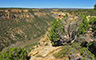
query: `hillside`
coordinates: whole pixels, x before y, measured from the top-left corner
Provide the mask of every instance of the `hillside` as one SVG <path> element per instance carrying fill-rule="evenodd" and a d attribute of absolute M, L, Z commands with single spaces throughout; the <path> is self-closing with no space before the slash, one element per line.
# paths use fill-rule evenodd
<path fill-rule="evenodd" d="M 66 43 L 67 44 L 61 45 L 62 44 L 62 41 L 59 40 L 58 37 L 56 34 L 58 34 L 56 30 L 56 29 L 61 31 L 59 32 L 60 35 L 60 32 L 62 32 L 62 30 L 58 29 L 61 28 L 62 29 L 60 26 L 62 26 L 62 25 L 60 25 L 60 23 L 56 23 L 59 22 L 59 19 L 58 20 L 55 20 L 51 23 L 51 28 L 50 27 L 44 36 L 45 36 L 40 39 L 40 41 L 34 47 L 28 55 L 30 58 L 29 60 L 95 60 L 96 59 L 96 53 L 94 49 L 96 49 L 96 46 L 95 45 L 96 45 L 96 41 L 91 37 L 92 36 L 92 28 L 91 29 L 87 29 L 86 32 L 83 29 L 82 32 L 85 32 L 85 34 L 83 36 L 82 33 L 79 34 L 79 36 L 77 36 L 77 39 L 75 38 L 76 40 L 74 42 L 72 40 L 74 40 L 74 37 L 71 37 L 68 35 L 66 35 L 71 33 L 68 33 L 66 34 L 64 33 L 65 31 L 63 31 L 64 34 L 63 34 L 60 36 L 60 39 L 63 37 L 64 37 L 64 40 L 62 39 L 63 40 L 63 43 Z M 71 32 L 74 33 L 75 32 L 75 28 L 73 29 L 73 27 L 70 27 L 70 26 L 73 26 L 72 24 L 72 22 L 75 22 L 75 23 L 73 23 L 73 24 L 78 23 L 77 21 L 79 18 L 81 18 L 81 20 L 83 21 L 82 25 L 80 25 L 80 27 L 83 26 L 82 29 L 84 26 L 87 26 L 88 23 L 87 23 L 88 22 L 87 19 L 84 19 L 84 18 L 86 18 L 86 17 L 84 17 L 84 15 L 82 15 L 83 16 L 84 22 L 81 17 L 77 17 L 77 18 L 71 17 L 70 19 L 69 16 L 67 18 L 65 18 L 65 20 L 63 19 L 63 20 L 60 20 L 60 22 L 63 21 L 63 24 L 65 27 L 63 27 L 63 30 L 66 30 L 66 33 L 69 29 Z M 66 21 L 67 24 L 64 25 L 64 22 Z M 80 32 L 79 31 L 75 33 L 75 37 L 77 33 Z M 50 39 L 50 36 L 52 36 L 52 38 Z M 83 26 L 83 23 L 86 24 Z M 66 27 L 68 27 L 68 30 L 66 30 L 67 28 Z M 51 39 L 54 38 L 54 40 L 51 40 Z M 73 33 L 72 36 L 74 36 Z M 66 19 L 68 20 L 66 21 Z M 70 30 L 70 28 L 72 29 Z M 69 28 L 68 25 L 69 25 Z M 74 26 L 77 27 L 74 25 Z M 79 27 L 78 25 L 77 26 Z M 80 30 L 81 28 L 79 29 Z M 73 38 L 73 39 L 70 38 Z M 53 31 L 51 32 L 51 31 Z M 57 41 L 56 40 L 57 39 Z M 54 43 L 54 42 L 56 42 Z M 55 43 L 57 43 L 55 44 Z M 96 18 L 95 18 L 96 19 Z M 80 20 L 79 20 L 80 21 Z M 94 21 L 94 20 L 93 20 Z M 96 20 L 95 20 L 96 21 Z M 80 23 L 80 22 L 79 22 Z M 96 23 L 96 22 L 95 23 Z M 76 28 L 77 29 L 77 28 Z M 74 30 L 74 31 L 73 30 Z M 54 32 L 55 31 L 55 32 Z M 73 31 L 73 32 L 72 31 Z M 54 33 L 54 34 L 53 33 Z M 53 34 L 53 35 L 52 34 Z M 81 34 L 81 35 L 80 35 Z M 55 35 L 55 36 L 54 36 Z M 96 35 L 95 35 L 96 36 Z M 70 42 L 71 41 L 71 42 Z M 53 45 L 54 44 L 54 45 Z M 57 44 L 57 45 L 56 45 Z"/>
<path fill-rule="evenodd" d="M 5 47 L 6 47 L 12 44 L 17 42 L 22 41 L 27 42 L 25 41 L 33 40 L 33 41 L 30 42 L 34 42 L 34 39 L 35 39 L 43 35 L 48 30 L 46 29 L 50 26 L 51 20 L 52 22 L 55 18 L 50 13 L 45 11 L 46 10 L 42 10 L 42 11 L 38 9 L 34 11 L 34 8 L 33 10 L 29 10 L 28 8 L 28 10 L 24 9 L 9 9 L 5 10 L 7 9 L 3 10 L 1 8 L 0 13 L 0 25 L 1 23 L 0 28 L 0 51 Z M 16 43 L 13 47 L 15 46 L 15 45 L 18 46 L 18 44 L 16 45 Z"/>

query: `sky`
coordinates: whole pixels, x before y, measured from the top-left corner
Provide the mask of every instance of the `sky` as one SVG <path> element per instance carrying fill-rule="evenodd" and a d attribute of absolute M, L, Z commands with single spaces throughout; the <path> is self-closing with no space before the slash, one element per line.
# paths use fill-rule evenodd
<path fill-rule="evenodd" d="M 95 3 L 96 5 L 96 0 L 0 0 L 0 7 L 2 8 L 6 8 L 4 7 L 9 8 L 13 8 L 11 7 L 16 8 L 14 7 L 19 8 L 93 8 L 94 6 Z"/>

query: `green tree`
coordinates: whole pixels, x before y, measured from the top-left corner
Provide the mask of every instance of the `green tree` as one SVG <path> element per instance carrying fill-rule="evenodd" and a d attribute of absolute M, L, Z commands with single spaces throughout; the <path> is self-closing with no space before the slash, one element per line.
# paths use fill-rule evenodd
<path fill-rule="evenodd" d="M 75 41 L 79 41 L 79 37 L 80 35 L 84 35 L 88 29 L 89 28 L 89 24 L 86 18 L 86 16 L 82 15 L 81 14 L 81 18 L 80 16 L 77 21 L 76 21 L 74 18 L 71 22 L 68 16 L 67 15 L 67 19 L 66 16 L 64 20 L 54 20 L 51 24 L 51 28 L 52 26 L 50 33 L 49 31 L 50 36 L 49 37 L 52 43 L 52 45 L 64 45 L 68 43 L 73 43 Z M 81 38 L 83 38 L 82 36 Z"/>
<path fill-rule="evenodd" d="M 52 27 L 49 33 L 51 35 L 49 37 L 51 41 L 52 45 L 57 45 L 58 43 L 56 42 L 60 39 L 60 35 L 58 34 L 58 30 L 61 29 L 61 24 L 62 26 L 61 21 L 62 20 L 55 20 L 51 23 L 51 27 Z"/>
<path fill-rule="evenodd" d="M 89 21 L 89 24 L 92 25 L 93 25 L 96 20 L 96 18 L 95 17 L 91 17 Z"/>
<path fill-rule="evenodd" d="M 79 34 L 85 34 L 85 33 L 88 29 L 89 28 L 89 24 L 87 19 L 85 15 L 81 15 L 80 18 L 81 22 L 79 26 L 80 27 L 79 30 Z"/>
<path fill-rule="evenodd" d="M 94 8 L 96 11 L 96 5 L 95 3 Z"/>
<path fill-rule="evenodd" d="M 13 47 L 15 48 L 10 48 L 7 50 L 1 53 L 0 54 L 0 59 L 3 60 L 27 60 L 27 53 L 25 49 L 21 49 L 20 47 Z"/>
<path fill-rule="evenodd" d="M 95 17 L 91 17 L 93 18 L 90 18 L 89 25 L 90 23 L 92 30 L 93 34 L 93 38 L 94 36 L 96 39 L 96 18 Z"/>
<path fill-rule="evenodd" d="M 86 47 L 82 48 L 81 47 L 80 52 L 82 57 L 81 60 L 89 60 L 87 59 L 91 60 L 95 60 L 96 59 L 94 54 L 91 53 L 88 49 L 89 48 L 84 48 Z"/>

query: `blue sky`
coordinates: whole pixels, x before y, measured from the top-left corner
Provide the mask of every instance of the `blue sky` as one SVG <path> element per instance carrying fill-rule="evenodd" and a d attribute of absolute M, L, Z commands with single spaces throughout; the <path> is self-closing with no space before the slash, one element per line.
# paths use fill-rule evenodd
<path fill-rule="evenodd" d="M 93 7 L 96 2 L 96 0 L 0 0 L 0 7 L 14 7 L 27 8 L 93 8 Z"/>

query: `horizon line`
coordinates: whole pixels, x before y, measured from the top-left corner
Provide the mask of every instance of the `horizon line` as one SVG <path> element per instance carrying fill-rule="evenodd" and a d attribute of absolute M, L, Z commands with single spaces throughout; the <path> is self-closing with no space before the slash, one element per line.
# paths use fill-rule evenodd
<path fill-rule="evenodd" d="M 1 8 L 14 8 L 19 9 L 17 8 L 26 9 L 95 9 L 92 7 L 76 7 L 68 8 L 70 7 L 66 8 L 60 8 L 56 7 L 44 8 L 35 8 L 23 7 L 0 7 Z"/>

